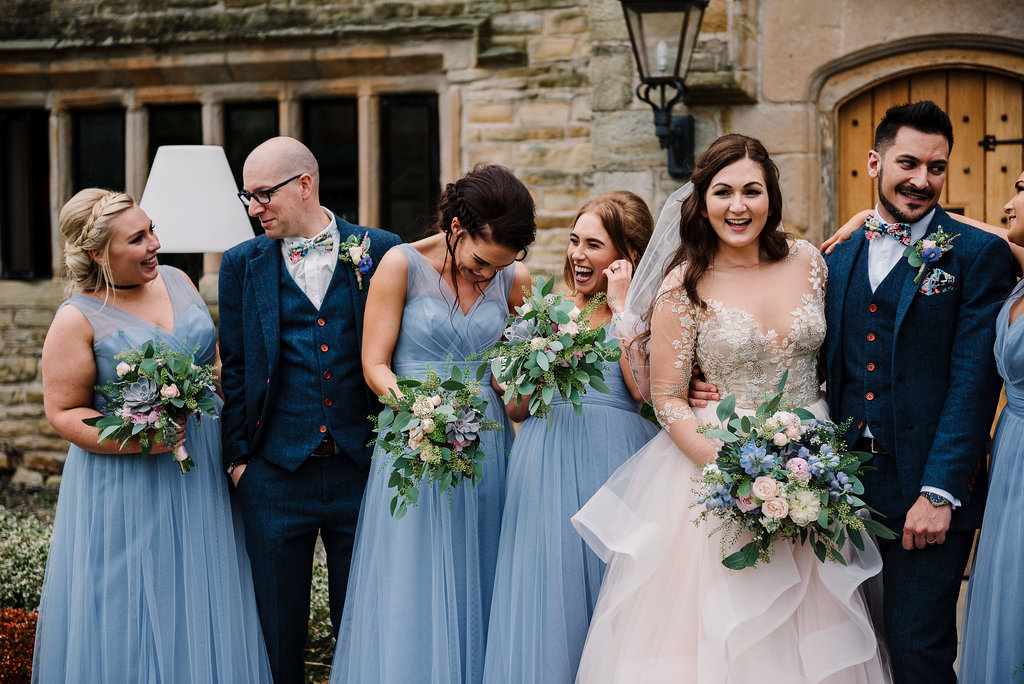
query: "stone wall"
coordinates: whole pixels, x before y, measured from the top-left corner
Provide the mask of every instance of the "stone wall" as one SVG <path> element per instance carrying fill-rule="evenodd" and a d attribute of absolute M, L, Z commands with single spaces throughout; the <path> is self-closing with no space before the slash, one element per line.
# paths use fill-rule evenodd
<path fill-rule="evenodd" d="M 12 472 L 14 482 L 32 485 L 59 484 L 68 444 L 56 434 L 45 418 L 39 365 L 42 343 L 63 293 L 61 284 L 54 281 L 33 284 L 5 282 L 0 286 L 0 472 Z"/>

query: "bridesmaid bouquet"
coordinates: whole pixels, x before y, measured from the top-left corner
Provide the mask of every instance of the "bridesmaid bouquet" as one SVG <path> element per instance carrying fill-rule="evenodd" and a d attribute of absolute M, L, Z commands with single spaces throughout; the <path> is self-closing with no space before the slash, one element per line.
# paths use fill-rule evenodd
<path fill-rule="evenodd" d="M 211 365 L 195 365 L 194 358 L 196 348 L 188 354 L 171 350 L 165 343 L 148 340 L 139 347 L 115 355 L 117 380 L 95 388 L 108 398 L 112 415 L 82 419 L 85 424 L 99 428 L 99 443 L 112 439 L 120 440 L 122 446 L 133 437 L 138 437 L 143 456 L 147 456 L 156 440 L 170 448 L 177 444 L 177 427 L 191 416 L 205 413 L 216 417 L 216 405 L 209 393 L 215 390 L 216 368 Z M 195 464 L 182 446 L 174 448 L 173 457 L 183 473 L 187 473 Z"/>
<path fill-rule="evenodd" d="M 736 415 L 734 395 L 721 400 L 716 413 L 722 425 L 707 424 L 699 428 L 706 437 L 722 441 L 716 462 L 706 465 L 698 482 L 698 502 L 704 506 L 699 521 L 714 515 L 735 531 L 734 539 L 748 531 L 754 539 L 721 560 L 726 567 L 737 570 L 770 561 L 774 539 L 782 538 L 810 545 L 821 563 L 828 559 L 846 565 L 841 552 L 847 538 L 859 549 L 864 549 L 862 532 L 866 530 L 881 538 L 894 539 L 897 535 L 879 522 L 857 515 L 861 511 L 873 511 L 859 496 L 865 492 L 861 478 L 872 455 L 864 452 L 847 452 L 841 437 L 847 426 L 817 419 L 804 408 L 781 409 L 787 402 L 782 393 L 787 378 L 785 373 L 775 394 L 760 405 L 753 417 Z"/>
<path fill-rule="evenodd" d="M 482 463 L 487 457 L 480 447 L 479 432 L 504 429 L 501 425 L 485 417 L 487 401 L 480 397 L 480 382 L 464 381 L 460 367 L 452 366 L 449 378 L 443 381 L 435 371 L 429 370 L 423 380 L 406 377 L 396 378 L 402 397 L 392 392 L 379 398 L 387 406 L 373 420 L 377 436 L 375 443 L 391 461 L 392 469 L 388 486 L 397 490 L 390 503 L 390 513 L 400 520 L 419 499 L 418 483 L 437 482 L 440 493 L 454 488 L 466 478 L 474 485 L 482 476 Z"/>
<path fill-rule="evenodd" d="M 554 277 L 546 281 L 536 277 L 531 291 L 522 306 L 516 307 L 517 316 L 509 316 L 504 334 L 505 341 L 498 343 L 487 352 L 493 375 L 500 382 L 506 383 L 505 401 L 510 402 L 530 394 L 529 413 L 537 417 L 546 417 L 556 389 L 565 401 L 571 403 L 577 416 L 582 416 L 581 397 L 589 386 L 604 394 L 610 391 L 603 379 L 604 362 L 618 360 L 620 356 L 619 341 L 603 326 L 594 329 L 589 326 L 589 316 L 604 300 L 604 294 L 597 294 L 581 312 L 570 300 L 552 292 Z"/>

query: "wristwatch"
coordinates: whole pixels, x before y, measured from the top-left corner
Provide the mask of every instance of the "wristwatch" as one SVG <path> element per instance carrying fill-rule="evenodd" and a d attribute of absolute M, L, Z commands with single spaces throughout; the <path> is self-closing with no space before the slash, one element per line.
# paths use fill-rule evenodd
<path fill-rule="evenodd" d="M 919 494 L 928 500 L 933 506 L 938 507 L 948 505 L 952 505 L 951 501 L 943 496 L 934 492 L 926 491 Z"/>
<path fill-rule="evenodd" d="M 248 459 L 237 459 L 229 464 L 225 470 L 226 474 L 230 477 L 234 469 L 242 465 L 246 465 L 248 463 Z"/>

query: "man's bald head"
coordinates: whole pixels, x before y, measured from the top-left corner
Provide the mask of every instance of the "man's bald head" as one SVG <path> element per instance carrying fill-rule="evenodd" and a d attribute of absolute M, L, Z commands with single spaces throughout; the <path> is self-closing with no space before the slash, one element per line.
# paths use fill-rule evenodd
<path fill-rule="evenodd" d="M 286 136 L 279 136 L 267 140 L 254 148 L 247 158 L 243 168 L 243 176 L 250 165 L 258 166 L 284 178 L 299 174 L 308 173 L 312 177 L 314 188 L 318 190 L 319 184 L 319 168 L 315 157 L 309 149 L 300 141 Z"/>

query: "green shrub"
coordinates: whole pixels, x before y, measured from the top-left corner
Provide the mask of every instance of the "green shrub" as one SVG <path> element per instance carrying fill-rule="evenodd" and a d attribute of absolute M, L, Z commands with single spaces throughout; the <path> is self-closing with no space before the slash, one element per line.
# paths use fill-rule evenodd
<path fill-rule="evenodd" d="M 309 628 L 306 650 L 306 679 L 307 683 L 327 682 L 330 675 L 330 668 L 333 658 L 335 642 L 330 617 L 328 578 L 325 556 L 319 551 L 315 556 L 312 579 Z"/>
<path fill-rule="evenodd" d="M 18 517 L 0 505 L 0 607 L 16 608 L 31 612 L 38 611 L 52 528 L 31 516 Z"/>

